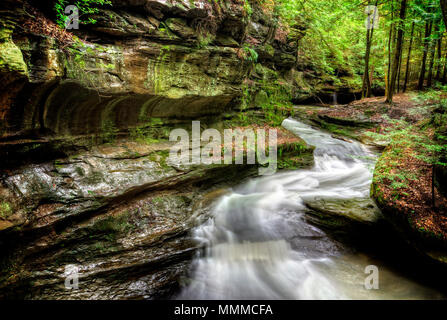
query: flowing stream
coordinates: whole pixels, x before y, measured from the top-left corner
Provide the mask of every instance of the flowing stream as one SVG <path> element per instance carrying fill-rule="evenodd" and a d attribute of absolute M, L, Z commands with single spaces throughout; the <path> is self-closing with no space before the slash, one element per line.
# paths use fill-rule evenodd
<path fill-rule="evenodd" d="M 230 194 L 222 197 L 213 209 L 212 216 L 207 222 L 194 230 L 194 237 L 206 246 L 193 262 L 193 267 L 190 284 L 181 291 L 180 298 L 187 299 L 410 299 L 439 298 L 439 293 L 394 272 L 365 254 L 351 252 L 329 237 L 325 232 L 305 220 L 306 210 L 305 202 L 314 199 L 347 199 L 368 197 L 376 155 L 357 142 L 347 142 L 333 138 L 330 134 L 314 129 L 307 125 L 288 118 L 282 125 L 299 136 L 309 144 L 315 146 L 315 164 L 313 168 L 279 173 L 272 176 L 256 178 L 232 190 Z M 369 265 L 376 265 L 379 269 L 379 290 L 367 290 L 364 285 L 366 276 L 365 267 Z"/>

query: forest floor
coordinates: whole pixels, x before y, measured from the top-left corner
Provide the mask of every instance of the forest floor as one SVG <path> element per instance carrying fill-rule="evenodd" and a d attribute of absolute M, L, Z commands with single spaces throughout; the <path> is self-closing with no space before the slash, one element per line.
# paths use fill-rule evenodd
<path fill-rule="evenodd" d="M 320 109 L 316 111 L 307 111 L 311 119 L 325 129 L 339 136 L 347 136 L 384 149 L 376 165 L 372 186 L 372 195 L 378 202 L 382 209 L 391 212 L 400 221 L 405 221 L 410 230 L 425 238 L 440 240 L 445 243 L 447 239 L 447 198 L 434 186 L 434 206 L 432 187 L 432 166 L 434 153 L 440 142 L 436 142 L 434 137 L 438 129 L 434 116 L 440 100 L 439 94 L 434 100 L 430 96 L 413 93 L 395 95 L 393 105 L 385 104 L 385 97 L 374 97 L 355 101 L 349 104 Z"/>

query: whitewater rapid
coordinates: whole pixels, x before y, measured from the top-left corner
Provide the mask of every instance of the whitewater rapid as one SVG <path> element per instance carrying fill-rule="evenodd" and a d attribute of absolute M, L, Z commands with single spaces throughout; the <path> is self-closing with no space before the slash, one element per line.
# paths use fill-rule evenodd
<path fill-rule="evenodd" d="M 411 298 L 415 292 L 424 293 L 419 286 L 387 270 L 381 270 L 382 290 L 368 290 L 364 287 L 365 267 L 373 263 L 367 256 L 347 253 L 323 231 L 305 221 L 306 207 L 304 202 L 314 199 L 337 199 L 368 198 L 376 155 L 357 142 L 349 142 L 334 138 L 329 134 L 292 119 L 285 119 L 283 126 L 316 148 L 314 152 L 315 163 L 313 168 L 293 171 L 281 172 L 271 176 L 256 178 L 232 190 L 230 194 L 222 197 L 213 208 L 212 217 L 205 223 L 194 229 L 192 236 L 206 247 L 193 262 L 190 282 L 182 291 L 179 298 L 186 299 L 377 299 Z"/>

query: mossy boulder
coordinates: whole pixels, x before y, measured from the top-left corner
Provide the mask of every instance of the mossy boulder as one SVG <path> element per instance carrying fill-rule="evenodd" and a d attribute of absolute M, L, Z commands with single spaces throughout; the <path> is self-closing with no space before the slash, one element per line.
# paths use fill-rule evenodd
<path fill-rule="evenodd" d="M 338 217 L 343 220 L 353 221 L 353 223 L 374 224 L 381 216 L 380 211 L 372 199 L 368 198 L 357 198 L 353 199 L 326 199 L 304 200 L 307 207 L 324 215 L 328 215 L 336 219 Z"/>

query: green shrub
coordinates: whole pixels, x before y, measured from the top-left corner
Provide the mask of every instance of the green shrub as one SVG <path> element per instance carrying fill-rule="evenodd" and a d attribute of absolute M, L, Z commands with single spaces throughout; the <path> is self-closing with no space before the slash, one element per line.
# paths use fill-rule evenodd
<path fill-rule="evenodd" d="M 99 6 L 112 5 L 112 2 L 109 0 L 79 0 L 75 1 L 63 0 L 57 0 L 54 6 L 54 10 L 56 11 L 56 21 L 61 28 L 65 28 L 65 24 L 67 19 L 67 15 L 65 13 L 65 8 L 69 5 L 74 5 L 79 9 L 80 21 L 78 22 L 85 24 L 93 24 L 97 21 L 90 16 L 99 12 Z M 85 16 L 85 18 L 81 17 Z"/>
<path fill-rule="evenodd" d="M 12 209 L 10 204 L 8 202 L 4 201 L 3 201 L 1 202 L 0 203 L 0 217 L 5 219 L 12 213 Z"/>

